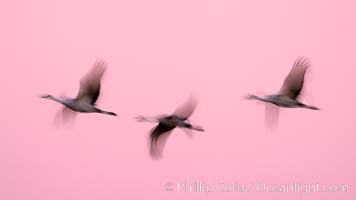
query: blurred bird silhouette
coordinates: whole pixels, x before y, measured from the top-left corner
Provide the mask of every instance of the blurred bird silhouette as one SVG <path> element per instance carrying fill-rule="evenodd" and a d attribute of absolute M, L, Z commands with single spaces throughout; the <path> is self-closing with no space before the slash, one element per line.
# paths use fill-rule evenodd
<path fill-rule="evenodd" d="M 247 95 L 246 99 L 255 100 L 261 101 L 266 103 L 266 108 L 265 112 L 266 116 L 265 115 L 266 125 L 270 128 L 275 128 L 278 123 L 279 113 L 279 107 L 290 108 L 304 108 L 314 110 L 319 110 L 319 108 L 312 106 L 307 105 L 299 101 L 299 98 L 303 88 L 304 82 L 304 77 L 307 70 L 310 66 L 309 62 L 305 57 L 300 57 L 296 59 L 291 70 L 285 79 L 281 88 L 277 94 L 269 95 L 265 97 L 259 97 L 255 95 Z"/>
<path fill-rule="evenodd" d="M 51 95 L 45 94 L 39 97 L 52 100 L 64 105 L 61 111 L 59 116 L 63 122 L 67 122 L 75 117 L 77 112 L 84 113 L 98 113 L 110 115 L 117 116 L 115 113 L 102 110 L 96 107 L 95 103 L 98 98 L 100 93 L 101 79 L 105 71 L 107 66 L 106 62 L 102 60 L 98 60 L 90 70 L 80 81 L 80 88 L 76 98 L 56 98 Z"/>
<path fill-rule="evenodd" d="M 191 95 L 186 102 L 179 107 L 170 115 L 162 115 L 154 117 L 150 117 L 138 116 L 134 118 L 140 122 L 154 122 L 159 124 L 151 130 L 149 137 L 149 149 L 150 157 L 155 160 L 158 160 L 162 158 L 163 152 L 166 142 L 169 137 L 171 133 L 176 127 L 183 128 L 182 130 L 189 136 L 187 137 L 192 137 L 191 131 L 194 130 L 204 132 L 204 130 L 202 127 L 193 125 L 190 123 L 188 118 L 192 115 L 198 103 L 198 101 Z"/>

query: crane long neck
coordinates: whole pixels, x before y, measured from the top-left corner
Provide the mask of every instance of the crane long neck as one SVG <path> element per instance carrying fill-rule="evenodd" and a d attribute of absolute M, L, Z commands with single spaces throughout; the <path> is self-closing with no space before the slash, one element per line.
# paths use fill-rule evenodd
<path fill-rule="evenodd" d="M 264 98 L 259 97 L 255 95 L 252 95 L 248 98 L 258 100 L 260 101 L 269 102 L 269 100 Z"/>
<path fill-rule="evenodd" d="M 58 102 L 59 103 L 68 107 L 70 107 L 70 102 L 69 102 L 66 100 L 59 99 L 55 97 L 51 96 L 53 95 L 49 95 L 47 96 L 43 96 L 41 97 L 47 99 Z"/>
<path fill-rule="evenodd" d="M 151 117 L 141 116 L 139 118 L 140 121 L 145 122 L 153 122 L 154 123 L 158 121 L 155 117 Z"/>
<path fill-rule="evenodd" d="M 57 98 L 52 96 L 48 96 L 47 99 L 49 99 L 55 101 L 59 103 L 63 104 L 65 103 L 61 100 Z"/>

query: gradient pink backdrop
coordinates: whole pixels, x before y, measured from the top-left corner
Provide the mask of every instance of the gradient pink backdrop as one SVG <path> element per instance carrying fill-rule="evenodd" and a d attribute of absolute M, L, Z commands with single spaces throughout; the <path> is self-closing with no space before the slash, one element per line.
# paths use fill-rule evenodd
<path fill-rule="evenodd" d="M 229 0 L 187 0 L 173 1 L 157 0 L 147 1 L 141 0 L 123 1 L 105 0 L 99 1 L 87 0 L 77 1 L 16 0 L 0 2 L 0 20 L 1 30 L 0 45 L 2 74 L 1 78 L 0 169 L 0 199 L 4 200 L 153 199 L 322 199 L 355 199 L 356 174 L 355 97 L 356 50 L 355 1 L 349 0 L 312 1 L 256 0 L 245 1 Z M 309 57 L 313 65 L 307 80 L 305 102 L 320 107 L 320 112 L 300 109 L 282 110 L 278 132 L 267 132 L 264 126 L 264 108 L 240 98 L 250 92 L 268 93 L 277 91 L 290 69 L 295 58 L 301 55 Z M 99 107 L 119 113 L 119 118 L 97 114 L 79 115 L 73 129 L 55 129 L 52 122 L 60 105 L 37 98 L 41 93 L 76 95 L 80 79 L 99 57 L 108 61 L 109 67 L 104 79 Z M 163 161 L 153 162 L 148 156 L 146 137 L 153 124 L 138 123 L 131 119 L 139 114 L 152 114 L 169 113 L 184 101 L 192 90 L 197 91 L 201 100 L 192 119 L 196 124 L 205 126 L 206 132 L 197 134 L 190 140 L 180 130 L 176 130 L 167 143 Z M 200 181 L 213 184 L 219 181 L 230 182 L 235 181 L 247 185 L 261 181 L 280 184 L 294 182 L 316 182 L 326 184 L 349 184 L 349 193 L 260 193 L 256 192 L 236 193 L 200 193 L 166 192 L 163 186 L 169 181 L 176 183 L 181 180 L 189 182 Z"/>

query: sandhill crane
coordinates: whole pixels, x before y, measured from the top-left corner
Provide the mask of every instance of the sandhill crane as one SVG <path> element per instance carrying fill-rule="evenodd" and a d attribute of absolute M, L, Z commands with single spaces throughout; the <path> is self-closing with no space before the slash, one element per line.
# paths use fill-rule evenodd
<path fill-rule="evenodd" d="M 303 108 L 315 110 L 319 110 L 319 108 L 312 106 L 306 105 L 298 100 L 304 84 L 304 77 L 307 70 L 310 66 L 309 62 L 305 57 L 300 57 L 296 59 L 291 70 L 285 79 L 281 88 L 277 94 L 269 95 L 265 97 L 259 97 L 255 95 L 247 95 L 246 99 L 256 100 L 266 102 L 266 123 L 271 126 L 275 126 L 277 122 L 279 114 L 279 107 L 292 108 Z"/>
<path fill-rule="evenodd" d="M 96 107 L 95 103 L 99 97 L 100 91 L 100 82 L 103 75 L 105 71 L 107 66 L 106 62 L 102 60 L 98 60 L 90 70 L 80 81 L 80 88 L 76 98 L 56 98 L 51 95 L 45 94 L 39 97 L 52 100 L 64 105 L 62 112 L 62 117 L 67 118 L 76 114 L 75 112 L 86 113 L 99 113 L 117 116 L 115 113 L 102 110 Z"/>
<path fill-rule="evenodd" d="M 154 117 L 150 117 L 138 116 L 135 119 L 140 122 L 154 122 L 159 124 L 151 130 L 149 137 L 149 149 L 150 157 L 155 160 L 161 159 L 164 147 L 168 138 L 173 130 L 177 127 L 182 128 L 189 137 L 191 137 L 191 131 L 194 130 L 203 132 L 204 130 L 202 127 L 193 125 L 189 123 L 189 118 L 194 111 L 197 105 L 198 101 L 191 95 L 189 99 L 183 104 L 179 107 L 170 115 L 162 115 Z"/>

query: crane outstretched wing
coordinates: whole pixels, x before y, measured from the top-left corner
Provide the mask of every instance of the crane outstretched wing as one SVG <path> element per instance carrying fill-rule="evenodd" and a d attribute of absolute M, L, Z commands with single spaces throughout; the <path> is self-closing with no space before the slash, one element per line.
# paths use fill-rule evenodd
<path fill-rule="evenodd" d="M 78 101 L 86 102 L 90 104 L 95 104 L 99 96 L 100 92 L 101 83 L 101 79 L 106 69 L 107 65 L 107 63 L 103 60 L 98 60 L 90 70 L 80 81 L 80 88 L 77 96 L 75 100 Z"/>
<path fill-rule="evenodd" d="M 159 123 L 156 127 L 151 130 L 149 137 L 149 149 L 150 157 L 153 159 L 158 160 L 162 158 L 163 152 L 166 142 L 168 139 L 170 135 L 172 130 L 175 128 L 166 126 L 161 123 Z"/>
<path fill-rule="evenodd" d="M 195 109 L 198 104 L 198 100 L 194 94 L 192 93 L 187 100 L 174 111 L 172 115 L 174 115 L 182 119 L 182 120 L 186 120 L 187 119 L 191 116 Z"/>
<path fill-rule="evenodd" d="M 304 82 L 304 78 L 306 71 L 310 65 L 309 61 L 305 58 L 303 57 L 299 57 L 301 58 L 297 58 L 291 70 L 285 79 L 281 88 L 279 92 L 279 94 L 286 95 L 294 99 L 296 99 L 299 95 L 300 94 L 303 87 Z"/>

